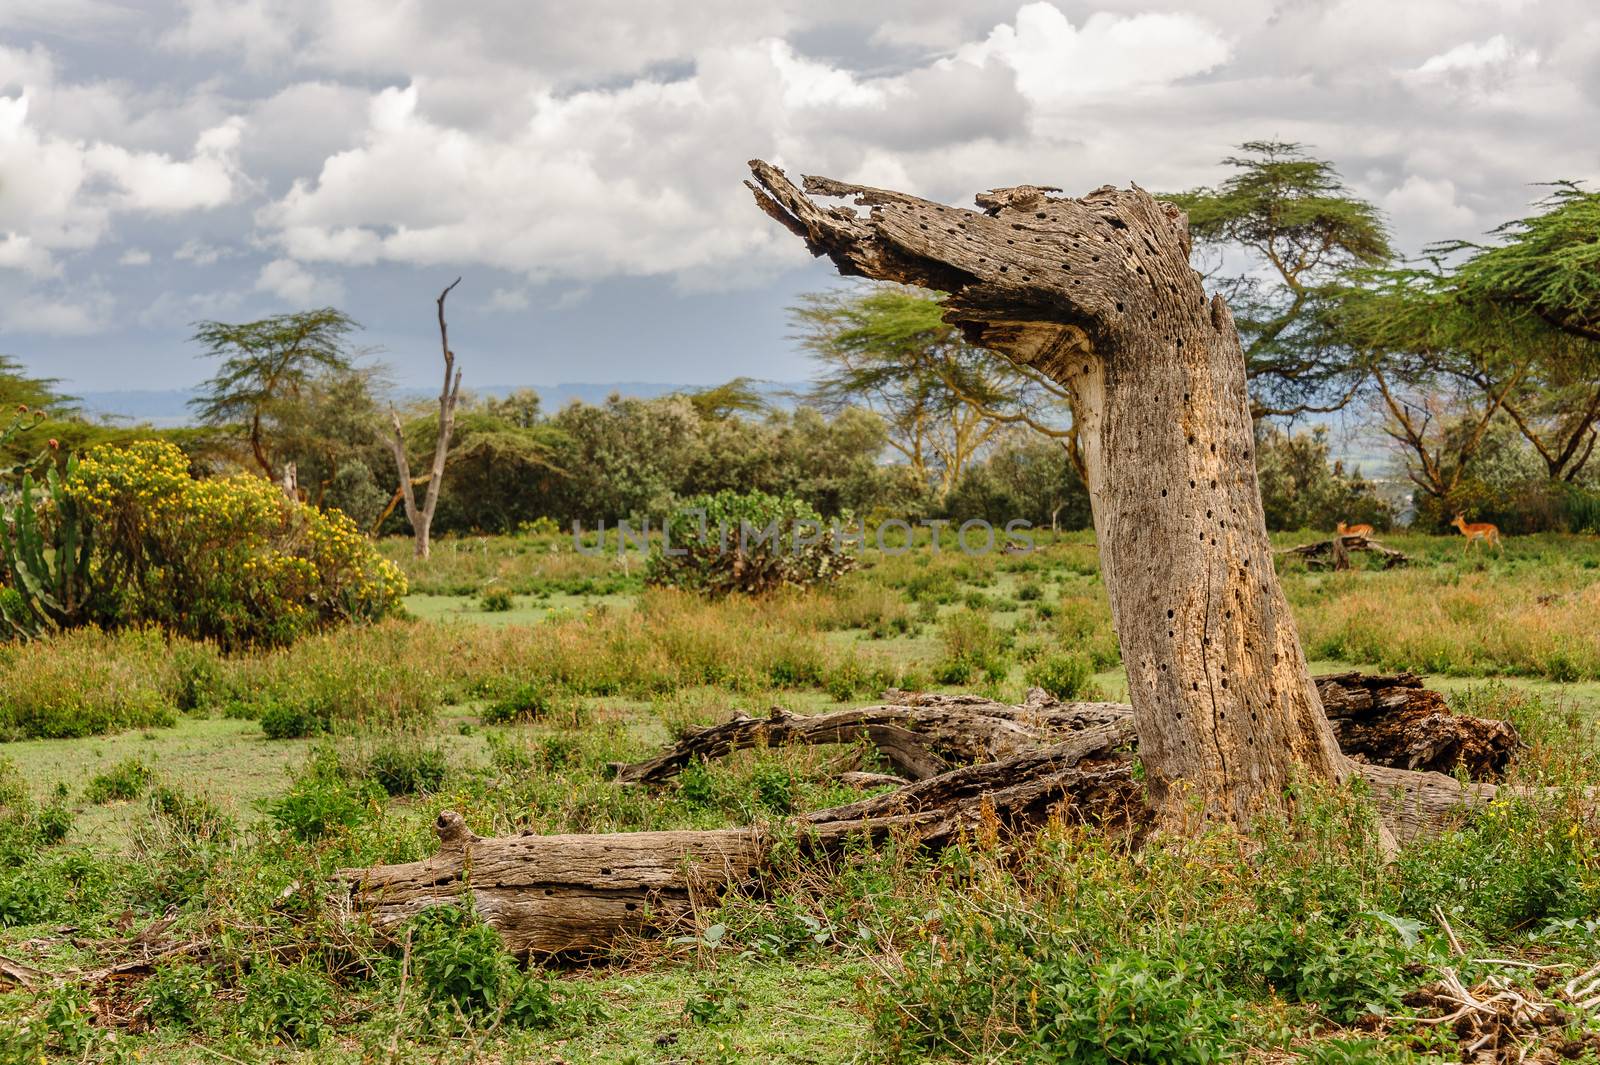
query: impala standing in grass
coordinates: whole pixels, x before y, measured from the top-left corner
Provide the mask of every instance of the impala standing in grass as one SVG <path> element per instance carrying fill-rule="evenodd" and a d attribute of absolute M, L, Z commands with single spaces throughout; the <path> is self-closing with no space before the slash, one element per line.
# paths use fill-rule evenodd
<path fill-rule="evenodd" d="M 1464 553 L 1475 541 L 1483 541 L 1492 545 L 1498 550 L 1502 547 L 1499 529 L 1492 523 L 1465 523 L 1463 514 L 1457 513 L 1452 524 L 1467 538 L 1463 549 Z"/>

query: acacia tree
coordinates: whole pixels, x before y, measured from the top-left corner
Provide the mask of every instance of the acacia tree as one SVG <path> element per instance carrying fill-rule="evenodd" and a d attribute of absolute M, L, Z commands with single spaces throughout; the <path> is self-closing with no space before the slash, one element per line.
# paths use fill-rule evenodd
<path fill-rule="evenodd" d="M 1324 324 L 1366 352 L 1384 432 L 1401 452 L 1410 481 L 1445 511 L 1509 397 L 1524 383 L 1537 353 L 1515 318 L 1463 303 L 1442 287 L 1443 277 L 1437 266 L 1427 270 L 1408 268 L 1365 272 L 1357 284 L 1341 289 Z"/>
<path fill-rule="evenodd" d="M 328 371 L 314 376 L 301 390 L 299 403 L 278 405 L 267 438 L 270 449 L 286 463 L 293 462 L 301 497 L 321 510 L 328 502 L 328 493 L 342 470 L 348 477 L 356 470 L 364 470 L 370 480 L 372 468 L 383 465 L 386 455 L 379 427 L 380 404 L 377 396 L 387 390 L 386 369 L 381 366 L 358 366 L 343 372 Z"/>
<path fill-rule="evenodd" d="M 1234 310 L 1243 345 L 1255 417 L 1325 413 L 1340 409 L 1353 398 L 1366 376 L 1361 354 L 1318 323 L 1328 287 L 1349 270 L 1377 266 L 1392 257 L 1386 228 L 1378 208 L 1352 194 L 1331 162 L 1311 158 L 1300 144 L 1257 140 L 1240 145 L 1241 155 L 1222 160 L 1236 172 L 1215 188 L 1200 188 L 1168 197 L 1187 212 L 1192 238 L 1216 258 L 1214 279 Z"/>
<path fill-rule="evenodd" d="M 1497 246 L 1457 240 L 1435 248 L 1440 253 L 1467 251 L 1472 255 L 1456 272 L 1455 281 L 1463 296 L 1526 309 L 1557 330 L 1586 340 L 1600 342 L 1600 238 L 1600 192 L 1586 191 L 1577 182 L 1553 182 L 1553 193 L 1538 202 L 1539 212 L 1504 224 L 1493 232 L 1502 239 Z"/>
<path fill-rule="evenodd" d="M 880 285 L 861 290 L 810 294 L 790 311 L 802 342 L 825 368 L 806 399 L 823 411 L 836 412 L 853 405 L 861 405 L 885 419 L 889 445 L 903 456 L 915 475 L 944 500 L 967 467 L 1008 425 L 1021 423 L 1071 444 L 1073 429 L 1060 417 L 1065 394 L 1059 386 L 1028 368 L 1010 364 L 973 344 L 943 319 L 940 299 L 894 285 Z"/>
<path fill-rule="evenodd" d="M 1139 189 L 1100 188 L 1079 199 L 1056 198 L 1031 185 L 979 194 L 977 212 L 824 178 L 806 178 L 804 193 L 773 166 L 753 160 L 757 204 L 845 273 L 945 291 L 944 316 L 970 340 L 1038 372 L 1067 389 L 1080 436 L 1102 568 L 1120 641 L 1150 797 L 1163 823 L 1183 823 L 1194 798 L 1204 816 L 1239 824 L 1284 805 L 1291 779 L 1339 781 L 1350 771 L 1330 731 L 1274 568 L 1255 476 L 1252 422 L 1239 335 L 1224 299 L 1208 296 L 1190 263 L 1191 243 L 1185 213 Z M 852 198 L 869 213 L 822 208 L 806 194 Z"/>
<path fill-rule="evenodd" d="M 1479 337 L 1503 338 L 1514 329 L 1517 343 L 1530 355 L 1530 366 L 1518 389 L 1506 394 L 1500 405 L 1544 463 L 1551 479 L 1574 480 L 1593 455 L 1600 436 L 1600 235 L 1600 193 L 1586 191 L 1573 182 L 1556 182 L 1552 193 L 1536 203 L 1537 213 L 1506 223 L 1493 232 L 1501 242 L 1489 245 L 1456 240 L 1432 248 L 1437 255 L 1467 252 L 1467 258 L 1441 277 L 1436 286 L 1440 295 L 1456 304 L 1455 317 L 1469 317 Z"/>
<path fill-rule="evenodd" d="M 317 377 L 326 373 L 347 374 L 353 370 L 353 356 L 345 338 L 361 326 L 344 313 L 328 306 L 317 310 L 280 315 L 241 325 L 208 320 L 197 324 L 192 339 L 205 347 L 204 356 L 223 360 L 217 374 L 202 385 L 198 396 L 190 402 L 202 424 L 241 429 L 256 467 L 271 481 L 285 474 L 270 441 L 274 421 L 287 410 L 301 403 L 306 390 Z"/>
<path fill-rule="evenodd" d="M 719 422 L 743 415 L 764 415 L 770 413 L 773 407 L 754 379 L 744 376 L 740 376 L 720 385 L 688 390 L 683 393 L 699 416 L 706 421 Z"/>

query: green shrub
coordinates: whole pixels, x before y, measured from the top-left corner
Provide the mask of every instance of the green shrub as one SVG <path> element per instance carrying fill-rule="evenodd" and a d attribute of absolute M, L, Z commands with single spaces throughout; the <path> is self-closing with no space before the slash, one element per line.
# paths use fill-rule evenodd
<path fill-rule="evenodd" d="M 63 841 L 70 831 L 75 819 L 71 810 L 59 796 L 56 800 L 39 808 L 33 818 L 33 823 L 37 832 L 39 843 L 44 846 L 51 846 Z"/>
<path fill-rule="evenodd" d="M 447 758 L 444 750 L 437 746 L 422 746 L 413 742 L 389 742 L 378 747 L 367 756 L 364 775 L 377 784 L 390 796 L 432 793 L 440 790 L 448 772 Z"/>
<path fill-rule="evenodd" d="M 514 597 L 509 589 L 501 588 L 493 588 L 483 592 L 479 600 L 479 608 L 485 612 L 507 612 L 513 609 L 515 602 Z"/>
<path fill-rule="evenodd" d="M 995 681 L 1003 680 L 1010 664 L 1005 654 L 1010 635 L 997 628 L 986 612 L 969 608 L 963 608 L 948 615 L 940 625 L 940 637 L 944 650 L 943 657 L 934 669 L 935 679 L 944 684 L 963 684 L 981 675 Z"/>
<path fill-rule="evenodd" d="M 1068 952 L 1057 956 L 1037 959 L 1039 984 L 1048 990 L 1030 1010 L 1035 1025 L 1027 1037 L 1040 1059 L 1057 1062 L 1090 1062 L 1147 1063 L 1151 1065 L 1209 1065 L 1222 1059 L 1235 1033 L 1232 1004 L 1217 997 L 1203 981 L 1195 980 L 1180 967 L 1135 954 L 1114 955 L 1089 965 Z"/>
<path fill-rule="evenodd" d="M 240 1027 L 247 1034 L 261 1041 L 283 1040 L 305 1047 L 318 1047 L 330 1031 L 328 1016 L 335 1003 L 334 989 L 325 976 L 305 965 L 280 966 L 262 958 L 262 963 L 253 968 L 242 984 L 244 998 L 238 1009 Z"/>
<path fill-rule="evenodd" d="M 44 1026 L 55 1048 L 64 1055 L 83 1056 L 97 1039 L 94 1005 L 88 988 L 68 983 L 57 987 L 48 997 L 43 1017 Z"/>
<path fill-rule="evenodd" d="M 151 1026 L 190 1029 L 197 1027 L 213 1008 L 213 999 L 220 986 L 208 969 L 191 963 L 160 966 L 139 987 L 139 1013 Z"/>
<path fill-rule="evenodd" d="M 288 793 L 266 805 L 266 810 L 276 825 L 303 841 L 312 841 L 370 820 L 384 795 L 384 791 L 371 781 L 350 779 L 336 752 L 329 747 L 314 752 L 303 772 L 298 773 Z"/>
<path fill-rule="evenodd" d="M 474 1026 L 495 1021 L 511 1027 L 542 1028 L 555 1024 L 561 1013 L 548 981 L 521 971 L 495 931 L 481 922 L 476 913 L 466 906 L 437 906 L 424 911 L 409 922 L 411 969 L 420 995 L 433 1020 L 449 1029 L 464 1023 Z"/>
<path fill-rule="evenodd" d="M 536 721 L 549 717 L 558 705 L 559 699 L 553 685 L 547 679 L 539 678 L 517 683 L 486 704 L 481 716 L 485 724 L 499 724 Z"/>
<path fill-rule="evenodd" d="M 411 921 L 413 976 L 421 996 L 430 1009 L 452 1018 L 457 1012 L 470 1018 L 481 1018 L 497 1011 L 514 967 L 496 932 L 481 922 L 473 912 L 461 906 L 437 906 L 424 911 Z"/>
<path fill-rule="evenodd" d="M 309 737 L 328 731 L 328 721 L 311 707 L 286 701 L 271 700 L 259 713 L 259 723 L 268 739 L 296 739 Z"/>
<path fill-rule="evenodd" d="M 710 974 L 701 977 L 697 980 L 695 989 L 687 996 L 684 1005 L 684 1017 L 692 1023 L 704 1026 L 720 1026 L 737 1022 L 747 1009 L 747 1004 L 740 994 L 737 984 L 726 975 Z"/>
<path fill-rule="evenodd" d="M 1092 681 L 1093 670 L 1092 665 L 1084 655 L 1073 653 L 1047 655 L 1028 665 L 1027 682 L 1042 689 L 1063 700 L 1100 698 L 1100 693 Z"/>
<path fill-rule="evenodd" d="M 214 803 L 205 797 L 191 795 L 172 785 L 161 784 L 151 789 L 147 802 L 152 817 L 179 838 L 197 842 L 226 840 L 233 834 L 235 827 L 233 819 Z"/>
<path fill-rule="evenodd" d="M 51 919 L 58 911 L 60 899 L 51 892 L 51 887 L 37 869 L 16 867 L 0 871 L 0 928 L 23 926 L 39 923 Z"/>
<path fill-rule="evenodd" d="M 213 640 L 225 648 L 285 644 L 301 635 L 342 622 L 377 619 L 396 611 L 407 585 L 398 569 L 382 558 L 351 521 L 337 510 L 323 511 L 288 500 L 276 484 L 248 474 L 199 480 L 191 476 L 187 457 L 171 443 L 149 440 L 122 446 L 105 445 L 89 450 L 62 481 L 63 504 L 74 507 L 93 546 L 85 608 L 79 621 L 110 627 L 151 624 L 191 638 Z"/>
<path fill-rule="evenodd" d="M 35 855 L 39 849 L 60 843 L 70 831 L 74 818 L 66 802 L 67 793 L 62 787 L 51 802 L 42 806 L 35 801 L 25 780 L 16 766 L 9 758 L 0 755 L 0 864 L 17 863 Z"/>
<path fill-rule="evenodd" d="M 87 802 L 98 805 L 114 801 L 129 801 L 142 795 L 152 780 L 153 771 L 136 757 L 129 757 L 91 778 L 85 788 L 84 797 Z"/>
<path fill-rule="evenodd" d="M 715 782 L 704 760 L 697 758 L 686 765 L 680 773 L 677 780 L 677 791 L 680 798 L 692 808 L 711 808 L 719 801 Z"/>
<path fill-rule="evenodd" d="M 647 582 L 716 595 L 739 593 L 759 595 L 787 586 L 806 587 L 827 583 L 854 567 L 856 559 L 811 506 L 794 495 L 775 496 L 758 491 L 745 494 L 725 490 L 715 495 L 700 495 L 682 501 L 665 527 L 665 543 L 653 550 L 646 568 Z"/>
<path fill-rule="evenodd" d="M 981 1060 L 1015 1057 L 1031 1061 L 1093 1065 L 1109 1062 L 1143 1065 L 1210 1065 L 1223 1059 L 1236 1036 L 1237 1004 L 1180 964 L 1109 944 L 1089 958 L 1078 944 L 1017 912 L 986 918 L 965 915 L 943 933 L 960 943 L 944 950 L 936 943 L 918 948 L 908 957 L 896 998 L 913 1001 L 918 1026 L 896 1024 L 891 1013 L 880 1013 L 880 1036 L 905 1059 L 918 1060 L 935 1049 L 974 1048 Z M 1021 1044 L 1018 1054 L 997 1053 L 984 1040 L 997 1038 L 990 1019 L 996 1015 L 1014 1016 L 999 1044 Z"/>

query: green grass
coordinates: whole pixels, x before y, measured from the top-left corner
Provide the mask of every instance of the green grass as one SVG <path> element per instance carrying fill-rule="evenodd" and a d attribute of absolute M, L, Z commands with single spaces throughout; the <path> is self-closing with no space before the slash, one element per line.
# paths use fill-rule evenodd
<path fill-rule="evenodd" d="M 888 684 L 941 686 L 1018 700 L 1032 675 L 1116 700 L 1127 694 L 1092 538 L 1066 534 L 1030 556 L 875 555 L 831 589 L 719 604 L 644 588 L 615 561 L 559 551 L 561 537 L 443 541 L 430 564 L 413 562 L 403 540 L 383 545 L 412 574 L 411 621 L 334 632 L 270 654 L 231 656 L 147 634 L 87 635 L 0 651 L 0 723 L 12 731 L 106 732 L 0 743 L 30 793 L 14 822 L 0 793 L 0 845 L 20 848 L 0 875 L 0 954 L 61 972 L 114 957 L 123 935 L 176 906 L 180 934 L 204 937 L 215 948 L 199 978 L 217 989 L 193 998 L 200 1030 L 123 1033 L 121 1043 L 153 1061 L 388 1061 L 472 1060 L 472 1042 L 444 1036 L 414 1008 L 397 1017 L 399 946 L 341 927 L 320 891 L 331 869 L 428 856 L 437 811 L 457 808 L 480 834 L 588 832 L 745 826 L 860 797 L 833 779 L 851 752 L 825 748 L 745 751 L 658 790 L 616 788 L 604 767 L 650 754 L 683 729 L 781 705 L 806 713 L 869 702 Z M 1550 808 L 1452 837 L 1392 868 L 1371 862 L 1346 815 L 1306 825 L 1265 864 L 1225 840 L 1123 853 L 1091 832 L 1065 829 L 1014 855 L 985 838 L 931 865 L 890 849 L 831 866 L 790 869 L 788 878 L 699 914 L 694 927 L 727 929 L 716 948 L 655 940 L 547 973 L 555 994 L 548 1026 L 479 1031 L 478 1060 L 598 1062 L 993 1060 L 1029 1053 L 1036 1032 L 1099 1032 L 1089 995 L 1113 1018 L 1153 1011 L 1195 1026 L 1190 1046 L 1303 1048 L 1342 1030 L 1359 994 L 1385 995 L 1438 961 L 1437 904 L 1479 953 L 1537 949 L 1545 961 L 1593 955 L 1600 929 L 1544 932 L 1600 897 L 1600 861 L 1569 811 Z M 1542 779 L 1596 782 L 1593 721 L 1600 720 L 1600 542 L 1592 538 L 1513 538 L 1502 556 L 1463 556 L 1455 539 L 1399 536 L 1385 541 L 1416 558 L 1413 569 L 1329 574 L 1286 563 L 1282 579 L 1318 672 L 1412 668 L 1471 709 L 1514 715 L 1536 739 L 1525 772 Z M 89 802 L 89 782 L 133 760 L 154 771 L 151 785 L 215 804 L 238 827 L 209 836 L 148 797 Z M 265 987 L 312 1012 L 325 992 L 329 1041 L 311 1051 L 239 1034 Z M 49 997 L 0 992 L 0 1030 L 67 1016 Z M 307 712 L 329 731 L 303 739 L 267 740 L 256 717 L 272 706 Z M 439 749 L 447 770 L 388 790 L 397 755 Z M 1422 943 L 1405 948 L 1369 910 L 1424 922 Z M 72 820 L 61 843 L 37 842 L 47 808 Z M 93 1041 L 62 1057 L 109 1060 L 113 1046 Z M 511 610 L 483 609 L 486 587 L 511 591 Z M 193 972 L 162 972 L 179 999 Z M 1027 1021 L 1031 993 L 1057 1012 Z M 1261 973 L 1298 957 L 1270 986 Z M 1349 957 L 1352 941 L 1382 964 Z"/>
<path fill-rule="evenodd" d="M 870 1023 L 858 1001 L 857 986 L 872 977 L 873 968 L 866 962 L 826 958 L 803 961 L 724 960 L 715 971 L 688 964 L 666 965 L 635 972 L 574 971 L 564 976 L 598 1007 L 594 1021 L 549 1032 L 520 1033 L 504 1039 L 491 1039 L 475 1059 L 468 1042 L 419 1051 L 413 1060 L 402 1043 L 400 1060 L 455 1063 L 490 1061 L 603 1065 L 687 1062 L 725 1063 L 764 1062 L 813 1065 L 854 1060 L 869 1034 Z M 311 1050 L 249 1048 L 251 1061 L 353 1065 L 374 1060 L 356 1041 L 347 1039 Z M 226 1060 L 214 1046 L 196 1046 L 192 1039 L 158 1035 L 143 1042 L 143 1060 L 188 1065 Z M 726 1021 L 696 1023 L 685 1010 L 715 984 L 728 988 L 740 1006 Z"/>
<path fill-rule="evenodd" d="M 560 592 L 549 592 L 542 595 L 523 595 L 515 597 L 514 604 L 509 610 L 491 611 L 482 609 L 478 596 L 415 593 L 407 596 L 404 602 L 407 612 L 420 620 L 450 622 L 454 621 L 497 626 L 532 625 L 552 617 L 580 613 L 602 605 L 610 609 L 627 609 L 633 605 L 634 597 L 629 595 L 573 595 Z"/>

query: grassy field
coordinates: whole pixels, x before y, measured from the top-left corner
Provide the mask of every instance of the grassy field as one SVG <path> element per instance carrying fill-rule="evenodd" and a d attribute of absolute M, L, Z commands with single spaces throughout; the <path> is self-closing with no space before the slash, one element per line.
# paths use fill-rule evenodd
<path fill-rule="evenodd" d="M 0 1064 L 41 1059 L 199 1061 L 641 1061 L 1046 1060 L 1391 1062 L 1437 1060 L 1449 1040 L 1405 1021 L 1404 995 L 1442 965 L 1489 970 L 1451 951 L 1436 908 L 1475 957 L 1535 957 L 1552 966 L 1600 956 L 1600 851 L 1592 818 L 1576 805 L 1506 804 L 1388 865 L 1375 859 L 1366 808 L 1348 796 L 1313 797 L 1305 818 L 1254 849 L 1222 836 L 1129 849 L 1062 824 L 1024 846 L 984 839 L 933 858 L 886 849 L 787 869 L 781 879 L 701 913 L 675 935 L 629 943 L 610 956 L 524 971 L 463 923 L 419 924 L 412 947 L 343 921 L 323 888 L 332 869 L 429 855 L 436 812 L 457 808 L 479 834 L 711 827 L 759 823 L 860 797 L 834 778 L 862 752 L 824 748 L 746 752 L 653 792 L 608 784 L 605 763 L 648 755 L 685 727 L 779 704 L 804 712 L 869 702 L 886 687 L 977 691 L 1013 701 L 1035 682 L 1066 696 L 1122 698 L 1126 688 L 1091 536 L 1068 533 L 1027 554 L 867 553 L 860 568 L 827 590 L 716 604 L 641 584 L 639 559 L 577 553 L 564 537 L 447 539 L 424 564 L 399 540 L 383 545 L 410 577 L 409 619 L 313 637 L 280 652 L 233 656 L 148 633 L 81 633 L 0 652 L 0 904 L 0 956 L 62 975 L 127 957 L 129 936 L 169 913 L 175 934 L 205 945 L 204 956 L 83 993 L 75 986 L 0 989 Z M 1520 779 L 1561 784 L 1600 782 L 1600 540 L 1554 537 L 1513 538 L 1502 554 L 1463 553 L 1459 539 L 1393 536 L 1412 567 L 1329 574 L 1285 560 L 1281 575 L 1315 669 L 1417 669 L 1465 710 L 1515 719 L 1529 740 Z"/>

